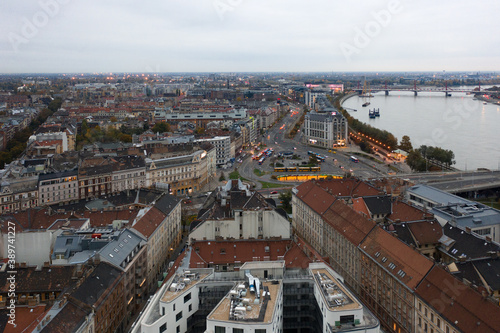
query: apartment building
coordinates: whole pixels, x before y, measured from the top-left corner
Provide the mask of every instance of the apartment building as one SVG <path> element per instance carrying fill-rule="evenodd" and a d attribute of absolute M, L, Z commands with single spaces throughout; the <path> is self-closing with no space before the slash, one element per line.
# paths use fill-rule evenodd
<path fill-rule="evenodd" d="M 146 242 L 147 248 L 147 292 L 153 292 L 157 287 L 157 282 L 163 279 L 162 274 L 166 269 L 175 248 L 179 245 L 182 237 L 181 216 L 181 201 L 174 196 L 168 194 L 164 194 L 155 201 L 154 205 L 143 208 L 138 214 L 132 225 L 131 230 L 141 237 Z"/>
<path fill-rule="evenodd" d="M 39 204 L 42 206 L 74 202 L 79 200 L 78 175 L 78 170 L 70 170 L 56 173 L 40 174 L 38 177 L 38 190 Z"/>
<path fill-rule="evenodd" d="M 235 150 L 231 151 L 231 136 L 217 136 L 212 138 L 195 140 L 195 142 L 208 142 L 212 144 L 215 148 L 216 152 L 216 165 L 220 167 L 225 165 L 231 162 L 235 157 L 234 151 Z"/>
<path fill-rule="evenodd" d="M 284 261 L 245 262 L 238 272 L 216 274 L 212 269 L 179 267 L 153 298 L 132 329 L 132 333 L 181 332 L 210 332 L 267 333 L 298 329 L 307 331 L 330 332 L 356 332 L 361 330 L 368 333 L 379 333 L 380 326 L 378 321 L 342 283 L 337 274 L 324 263 L 312 263 L 304 270 L 300 272 L 286 267 Z"/>
<path fill-rule="evenodd" d="M 194 192 L 200 191 L 203 186 L 209 182 L 214 175 L 215 169 L 213 154 L 209 154 L 203 150 L 199 150 L 191 154 L 180 156 L 152 160 L 146 158 L 146 186 L 148 187 L 160 184 L 169 184 L 171 193 L 175 195 L 190 195 Z"/>

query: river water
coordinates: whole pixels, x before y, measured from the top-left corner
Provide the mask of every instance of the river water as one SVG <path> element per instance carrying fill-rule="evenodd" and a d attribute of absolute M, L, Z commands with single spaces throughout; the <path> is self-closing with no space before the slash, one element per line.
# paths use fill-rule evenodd
<path fill-rule="evenodd" d="M 474 170 L 478 168 L 486 168 L 492 170 L 500 169 L 500 105 L 490 104 L 485 104 L 480 100 L 475 100 L 473 95 L 468 95 L 464 93 L 454 93 L 449 97 L 445 97 L 444 93 L 419 92 L 416 98 L 412 92 L 391 92 L 387 97 L 383 91 L 374 93 L 372 98 L 366 98 L 355 96 L 348 99 L 343 103 L 343 107 L 355 118 L 377 128 L 387 130 L 396 136 L 399 142 L 403 135 L 408 135 L 414 148 L 424 145 L 436 146 L 454 151 L 456 163 L 452 166 L 462 170 Z M 369 109 L 379 108 L 381 117 L 369 118 Z M 369 101 L 370 105 L 366 107 L 361 107 L 365 101 Z"/>

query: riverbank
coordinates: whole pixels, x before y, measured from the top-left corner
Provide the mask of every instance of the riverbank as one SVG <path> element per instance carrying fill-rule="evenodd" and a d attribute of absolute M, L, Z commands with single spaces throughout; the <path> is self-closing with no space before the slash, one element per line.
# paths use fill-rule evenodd
<path fill-rule="evenodd" d="M 453 151 L 455 157 L 453 167 L 463 170 L 475 170 L 479 168 L 485 168 L 491 170 L 497 170 L 500 163 L 500 148 L 496 143 L 498 139 L 498 132 L 497 125 L 500 121 L 500 106 L 493 103 L 483 104 L 483 100 L 477 99 L 473 100 L 474 96 L 463 93 L 457 93 L 445 98 L 444 94 L 428 93 L 423 93 L 416 96 L 410 92 L 403 92 L 387 96 L 382 93 L 376 95 L 370 100 L 371 106 L 380 109 L 381 116 L 374 119 L 369 118 L 368 112 L 350 112 L 351 116 L 362 122 L 367 123 L 372 126 L 390 131 L 400 139 L 405 135 L 409 136 L 414 148 L 424 145 L 438 147 Z M 352 97 L 344 101 L 342 107 L 360 110 L 364 100 L 359 97 Z"/>
<path fill-rule="evenodd" d="M 500 105 L 500 99 L 495 98 L 490 96 L 487 98 L 482 95 L 477 95 L 473 98 L 477 98 L 475 99 L 480 100 L 487 103 L 496 105 Z"/>

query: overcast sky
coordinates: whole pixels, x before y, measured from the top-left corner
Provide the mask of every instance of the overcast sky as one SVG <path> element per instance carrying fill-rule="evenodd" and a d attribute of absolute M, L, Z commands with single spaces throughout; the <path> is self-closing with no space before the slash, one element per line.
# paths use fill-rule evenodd
<path fill-rule="evenodd" d="M 3 0 L 0 4 L 0 73 L 123 72 L 165 72 L 308 71 L 495 71 L 500 70 L 500 0 L 486 0 L 478 2 L 456 0 L 385 1 L 371 0 L 344 1 L 332 0 L 188 0 L 184 1 L 152 0 L 148 1 L 126 0 Z"/>

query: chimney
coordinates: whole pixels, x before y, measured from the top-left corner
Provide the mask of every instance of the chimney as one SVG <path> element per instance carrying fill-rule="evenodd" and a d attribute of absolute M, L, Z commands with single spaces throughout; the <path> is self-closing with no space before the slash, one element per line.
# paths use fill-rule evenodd
<path fill-rule="evenodd" d="M 486 236 L 485 238 L 486 242 L 491 243 L 492 242 L 492 238 L 490 236 Z"/>
<path fill-rule="evenodd" d="M 471 228 L 470 227 L 466 227 L 465 230 L 469 235 L 471 232 Z"/>

